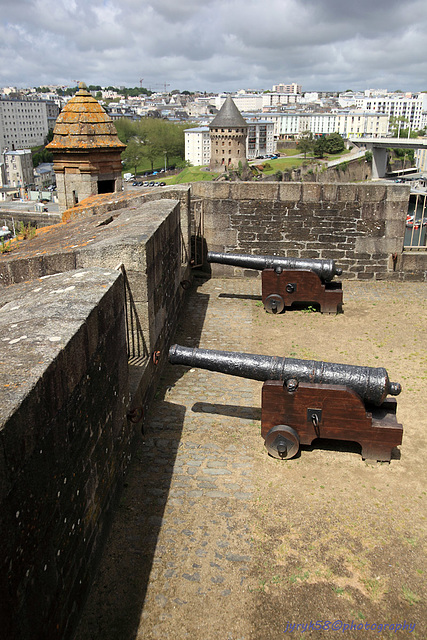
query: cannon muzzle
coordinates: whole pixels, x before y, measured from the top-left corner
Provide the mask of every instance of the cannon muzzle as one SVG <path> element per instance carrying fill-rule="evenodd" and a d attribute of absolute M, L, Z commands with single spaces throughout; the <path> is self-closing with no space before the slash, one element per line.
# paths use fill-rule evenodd
<path fill-rule="evenodd" d="M 341 364 L 310 360 L 306 360 L 232 352 L 192 348 L 176 345 L 172 345 L 169 351 L 169 361 L 173 364 L 186 365 L 246 378 L 263 381 L 269 380 L 290 381 L 324 384 L 343 385 L 355 391 L 366 404 L 382 405 L 387 395 L 397 396 L 401 391 L 401 384 L 390 381 L 387 372 L 384 368 L 376 368 Z"/>
<path fill-rule="evenodd" d="M 318 259 L 308 259 L 292 258 L 276 256 L 263 256 L 240 254 L 230 254 L 211 252 L 207 252 L 207 262 L 236 266 L 249 269 L 260 270 L 268 269 L 283 270 L 309 270 L 315 272 L 323 282 L 329 282 L 333 279 L 335 275 L 342 275 L 342 269 L 337 267 L 334 260 Z"/>

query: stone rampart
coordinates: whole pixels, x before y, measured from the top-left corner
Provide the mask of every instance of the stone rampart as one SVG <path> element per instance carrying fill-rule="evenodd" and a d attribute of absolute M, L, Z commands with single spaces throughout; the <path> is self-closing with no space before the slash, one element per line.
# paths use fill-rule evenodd
<path fill-rule="evenodd" d="M 398 268 L 397 258 L 402 252 L 410 189 L 405 185 L 334 183 L 325 184 L 311 183 L 210 183 L 202 182 L 192 184 L 192 196 L 203 201 L 204 219 L 204 234 L 208 250 L 218 251 L 266 254 L 274 253 L 301 258 L 334 258 L 343 269 L 343 277 L 350 279 L 412 279 L 414 274 Z M 212 264 L 212 274 L 219 276 L 242 275 L 242 269 Z M 424 261 L 415 277 L 424 280 L 427 266 Z"/>
<path fill-rule="evenodd" d="M 162 360 L 176 326 L 184 291 L 180 284 L 189 269 L 182 256 L 183 240 L 189 245 L 180 221 L 183 214 L 178 200 L 164 200 L 137 203 L 131 208 L 89 215 L 39 231 L 34 239 L 22 241 L 12 253 L 0 255 L 0 313 L 2 397 L 0 405 L 0 509 L 2 516 L 0 560 L 1 572 L 0 625 L 9 640 L 39 640 L 69 637 L 84 601 L 105 536 L 114 503 L 132 453 L 132 444 L 159 380 Z M 155 364 L 157 350 L 160 354 L 160 365 Z"/>
<path fill-rule="evenodd" d="M 72 627 L 91 582 L 96 558 L 100 551 L 119 485 L 130 459 L 132 429 L 126 419 L 129 397 L 126 345 L 123 275 L 119 271 L 91 268 L 56 275 L 3 290 L 0 314 L 2 400 L 0 406 L 1 441 L 0 502 L 1 515 L 0 546 L 0 617 L 2 633 L 9 640 L 64 638 Z"/>

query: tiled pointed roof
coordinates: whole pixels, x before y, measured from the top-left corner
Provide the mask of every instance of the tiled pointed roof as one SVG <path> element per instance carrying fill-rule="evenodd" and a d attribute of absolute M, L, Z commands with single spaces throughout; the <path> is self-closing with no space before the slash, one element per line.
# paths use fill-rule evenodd
<path fill-rule="evenodd" d="M 58 117 L 53 131 L 54 135 L 52 142 L 47 147 L 51 151 L 59 150 L 76 149 L 115 148 L 121 151 L 127 147 L 119 140 L 116 129 L 111 119 L 99 103 L 88 91 L 84 84 L 80 83 L 79 90 L 66 104 Z"/>
<path fill-rule="evenodd" d="M 232 99 L 230 95 L 228 95 L 220 110 L 210 124 L 210 128 L 214 127 L 218 128 L 219 127 L 225 128 L 226 127 L 246 127 L 248 126 L 242 115 Z"/>

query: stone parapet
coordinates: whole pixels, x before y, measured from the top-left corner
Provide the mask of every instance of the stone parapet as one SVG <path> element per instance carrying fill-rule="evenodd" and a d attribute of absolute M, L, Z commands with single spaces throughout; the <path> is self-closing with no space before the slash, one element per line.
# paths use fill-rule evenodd
<path fill-rule="evenodd" d="M 3 290 L 0 312 L 2 399 L 0 405 L 0 434 L 1 442 L 0 479 L 1 538 L 0 565 L 1 599 L 0 616 L 4 637 L 13 640 L 65 637 L 74 624 L 92 580 L 96 559 L 106 535 L 113 505 L 130 457 L 133 433 L 126 419 L 129 397 L 125 323 L 123 275 L 102 267 L 63 273 Z"/>
<path fill-rule="evenodd" d="M 395 268 L 396 262 L 390 260 L 393 254 L 402 252 L 410 189 L 404 185 L 395 185 L 356 183 L 270 183 L 239 183 L 231 185 L 227 189 L 220 183 L 197 183 L 192 186 L 192 194 L 203 200 L 204 208 L 204 225 L 207 250 L 254 254 L 279 254 L 293 257 L 336 258 L 343 269 L 343 278 L 356 279 L 376 278 L 405 279 L 404 272 L 397 276 Z M 230 276 L 239 275 L 233 267 L 215 264 L 210 266 L 213 276 Z"/>

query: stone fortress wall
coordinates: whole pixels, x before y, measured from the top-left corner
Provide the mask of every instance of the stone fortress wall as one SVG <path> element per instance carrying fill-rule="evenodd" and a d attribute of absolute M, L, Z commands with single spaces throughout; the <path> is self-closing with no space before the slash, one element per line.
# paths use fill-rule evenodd
<path fill-rule="evenodd" d="M 8 640 L 70 639 L 89 589 L 117 499 L 133 453 L 133 443 L 155 391 L 179 315 L 190 271 L 191 223 L 197 228 L 196 216 L 203 216 L 206 249 L 337 259 L 346 279 L 427 279 L 426 256 L 419 254 L 411 265 L 402 250 L 409 191 L 404 185 L 268 183 L 200 183 L 133 196 L 123 193 L 90 200 L 64 215 L 64 222 L 42 231 L 34 239 L 23 242 L 16 252 L 0 255 L 0 332 L 1 336 L 0 471 L 1 536 L 0 625 Z M 213 274 L 234 276 L 258 274 L 213 264 Z"/>

